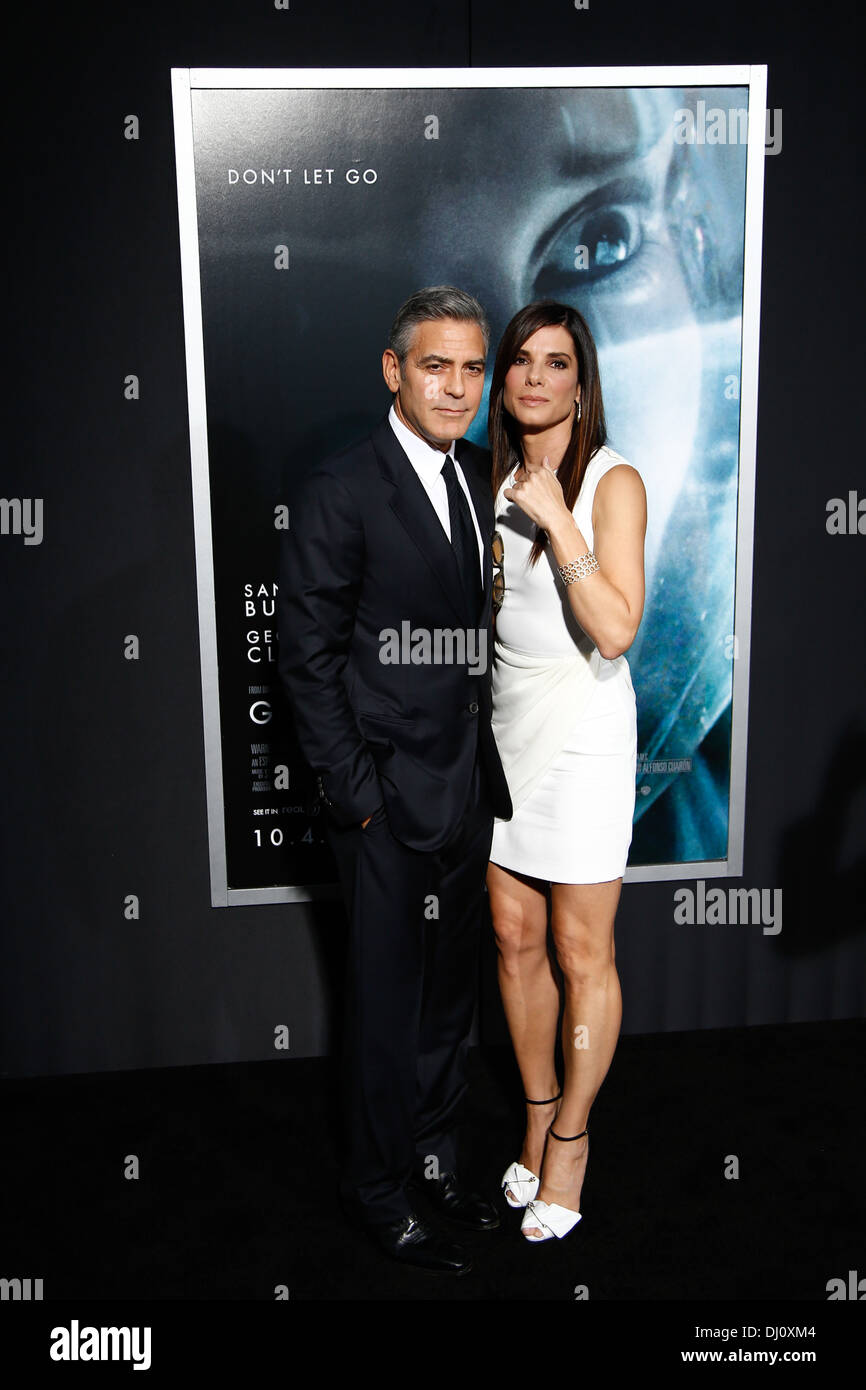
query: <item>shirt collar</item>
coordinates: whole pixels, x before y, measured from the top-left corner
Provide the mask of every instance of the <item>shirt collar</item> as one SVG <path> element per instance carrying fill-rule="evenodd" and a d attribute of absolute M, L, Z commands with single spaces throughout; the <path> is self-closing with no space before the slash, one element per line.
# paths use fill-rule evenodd
<path fill-rule="evenodd" d="M 409 429 L 399 418 L 393 405 L 389 412 L 388 419 L 392 429 L 412 465 L 425 481 L 432 482 L 440 475 L 447 455 L 429 444 Z M 447 452 L 456 462 L 455 441 L 452 440 Z"/>

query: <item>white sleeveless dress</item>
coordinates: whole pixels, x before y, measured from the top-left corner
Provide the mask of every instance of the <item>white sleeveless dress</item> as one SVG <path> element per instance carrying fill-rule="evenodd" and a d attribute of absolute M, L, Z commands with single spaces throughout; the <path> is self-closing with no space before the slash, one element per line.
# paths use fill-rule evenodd
<path fill-rule="evenodd" d="M 552 555 L 545 549 L 534 568 L 527 564 L 537 527 L 503 492 L 514 481 L 511 473 L 496 498 L 496 527 L 503 539 L 505 594 L 496 622 L 493 680 L 493 728 L 515 809 L 511 821 L 496 819 L 490 858 L 501 867 L 552 883 L 604 883 L 622 876 L 632 836 L 636 764 L 636 703 L 626 656 L 606 661 L 576 621 Z M 598 482 L 610 468 L 627 461 L 605 445 L 591 458 L 572 514 L 588 546 L 593 549 L 592 507 Z"/>

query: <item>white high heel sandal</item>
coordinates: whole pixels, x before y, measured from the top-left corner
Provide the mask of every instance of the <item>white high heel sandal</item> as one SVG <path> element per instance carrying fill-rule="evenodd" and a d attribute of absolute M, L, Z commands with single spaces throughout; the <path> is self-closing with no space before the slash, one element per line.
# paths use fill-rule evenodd
<path fill-rule="evenodd" d="M 538 1192 L 540 1178 L 518 1162 L 513 1162 L 504 1174 L 502 1180 L 502 1188 L 508 1205 L 514 1209 L 526 1208 Z"/>
<path fill-rule="evenodd" d="M 540 1178 L 516 1160 L 508 1168 L 503 1176 L 501 1185 L 507 1203 L 513 1209 L 523 1209 L 534 1199 L 540 1184 Z M 526 1100 L 526 1104 L 535 1105 L 545 1105 L 553 1103 L 561 1098 L 561 1092 L 549 1100 Z"/>
<path fill-rule="evenodd" d="M 582 1218 L 580 1213 L 556 1204 L 542 1201 L 530 1200 L 527 1204 L 521 1227 L 524 1238 L 533 1243 L 540 1243 L 555 1237 L 562 1240 Z M 556 1134 L 551 1128 L 548 1132 L 550 1136 L 562 1142 L 573 1142 L 587 1135 L 587 1129 L 575 1136 L 564 1137 Z M 529 1229 L 538 1229 L 543 1233 L 538 1235 L 528 1235 Z"/>

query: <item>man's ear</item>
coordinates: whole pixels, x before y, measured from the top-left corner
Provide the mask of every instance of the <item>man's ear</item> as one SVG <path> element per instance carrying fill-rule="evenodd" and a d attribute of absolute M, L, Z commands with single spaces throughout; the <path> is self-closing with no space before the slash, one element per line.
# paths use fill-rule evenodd
<path fill-rule="evenodd" d="M 383 375 L 389 390 L 395 395 L 399 389 L 401 375 L 399 362 L 394 351 L 389 348 L 383 352 L 382 365 Z"/>

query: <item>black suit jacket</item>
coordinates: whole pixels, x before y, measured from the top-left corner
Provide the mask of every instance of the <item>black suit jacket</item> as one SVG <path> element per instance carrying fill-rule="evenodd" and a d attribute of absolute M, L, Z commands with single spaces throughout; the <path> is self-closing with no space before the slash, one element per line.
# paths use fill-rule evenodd
<path fill-rule="evenodd" d="M 279 591 L 279 673 L 290 698 L 302 751 L 319 779 L 320 790 L 339 826 L 358 824 L 384 803 L 391 832 L 409 847 L 430 852 L 444 846 L 464 813 L 478 747 L 498 816 L 511 817 L 510 798 L 490 726 L 492 641 L 491 622 L 493 505 L 488 452 L 461 440 L 455 450 L 470 489 L 484 547 L 485 579 L 481 613 L 468 614 L 454 554 L 429 498 L 386 418 L 361 442 L 314 467 L 290 516 L 290 530 L 284 533 Z M 387 632 L 445 633 L 441 654 L 460 655 L 460 644 L 446 634 L 475 631 L 475 652 L 484 654 L 483 672 L 472 675 L 472 648 L 467 640 L 463 660 L 383 662 Z"/>

